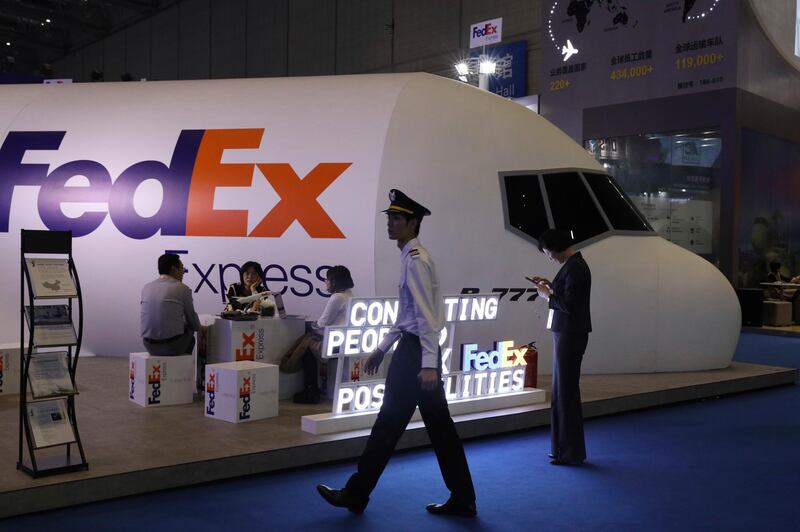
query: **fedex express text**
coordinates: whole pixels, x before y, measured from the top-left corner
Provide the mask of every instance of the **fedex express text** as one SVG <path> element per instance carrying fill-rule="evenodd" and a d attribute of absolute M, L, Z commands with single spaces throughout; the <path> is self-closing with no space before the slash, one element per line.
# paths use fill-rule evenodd
<path fill-rule="evenodd" d="M 231 149 L 257 149 L 260 145 L 264 129 L 235 129 L 182 130 L 178 135 L 170 163 L 148 160 L 134 163 L 113 179 L 108 170 L 101 162 L 88 159 L 69 161 L 53 169 L 47 164 L 23 162 L 29 152 L 57 151 L 68 132 L 64 131 L 10 131 L 0 147 L 0 232 L 9 232 L 12 196 L 16 187 L 39 186 L 38 215 L 49 230 L 71 230 L 74 237 L 86 236 L 96 230 L 107 217 L 122 234 L 134 239 L 146 239 L 158 233 L 163 236 L 280 237 L 296 220 L 311 238 L 345 238 L 343 232 L 318 201 L 318 197 L 351 166 L 352 162 L 319 162 L 307 175 L 298 175 L 290 163 L 222 163 L 223 151 Z M 279 201 L 252 230 L 248 230 L 248 211 L 214 209 L 215 192 L 222 187 L 252 187 L 256 167 L 279 197 Z M 155 214 L 146 217 L 139 214 L 134 207 L 134 195 L 141 184 L 149 180 L 159 181 L 163 191 L 161 204 Z M 90 210 L 74 218 L 64 215 L 62 204 L 104 204 L 105 211 Z M 75 176 L 84 176 L 89 186 L 72 186 L 67 183 Z"/>

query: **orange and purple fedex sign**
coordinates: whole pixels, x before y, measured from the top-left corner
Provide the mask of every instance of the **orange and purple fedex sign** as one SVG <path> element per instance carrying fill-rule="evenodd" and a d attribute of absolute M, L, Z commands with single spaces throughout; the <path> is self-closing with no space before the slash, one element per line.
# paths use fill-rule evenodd
<path fill-rule="evenodd" d="M 154 235 L 242 237 L 280 237 L 296 219 L 311 238 L 346 238 L 316 198 L 353 164 L 349 162 L 320 162 L 305 176 L 298 175 L 289 163 L 222 163 L 223 151 L 230 149 L 254 149 L 259 148 L 264 129 L 235 129 L 181 130 L 169 164 L 153 160 L 137 162 L 123 171 L 113 180 L 107 168 L 101 162 L 86 159 L 67 162 L 51 170 L 48 164 L 23 162 L 27 151 L 59 150 L 67 131 L 10 131 L 0 147 L 0 232 L 8 232 L 12 196 L 16 186 L 39 186 L 38 211 L 43 224 L 51 230 L 71 230 L 76 238 L 93 233 L 108 216 L 120 232 L 133 239 L 146 239 Z M 224 187 L 251 187 L 256 166 L 281 199 L 252 230 L 248 231 L 248 210 L 219 210 L 214 208 L 215 190 Z M 134 207 L 134 193 L 143 182 L 152 179 L 159 181 L 163 190 L 163 200 L 157 212 L 149 217 L 141 216 Z M 101 203 L 107 206 L 106 212 L 85 212 L 77 217 L 67 217 L 62 210 L 63 203 Z M 67 182 L 74 176 L 85 176 L 89 186 L 67 186 Z"/>

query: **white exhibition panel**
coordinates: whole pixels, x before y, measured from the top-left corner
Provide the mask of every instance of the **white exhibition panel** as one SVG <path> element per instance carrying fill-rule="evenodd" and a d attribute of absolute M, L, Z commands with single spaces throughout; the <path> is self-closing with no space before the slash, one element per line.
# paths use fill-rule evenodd
<path fill-rule="evenodd" d="M 448 406 L 451 416 L 456 416 L 526 406 L 543 403 L 547 400 L 545 390 L 530 388 L 517 392 L 489 396 L 467 400 L 448 400 Z M 343 415 L 332 413 L 327 413 L 302 416 L 301 421 L 301 430 L 314 434 L 329 434 L 371 428 L 378 414 L 377 410 L 367 412 Z M 417 408 L 410 421 L 421 421 L 421 416 Z"/>
<path fill-rule="evenodd" d="M 71 161 L 93 160 L 105 167 L 113 181 L 131 165 L 151 159 L 169 165 L 182 130 L 263 129 L 258 149 L 227 149 L 221 158 L 222 166 L 234 163 L 288 163 L 300 179 L 321 163 L 353 163 L 318 196 L 319 204 L 347 238 L 311 238 L 296 220 L 279 238 L 154 235 L 140 240 L 123 235 L 109 215 L 95 231 L 74 240 L 74 254 L 86 305 L 85 349 L 98 355 L 122 355 L 141 348 L 139 337 L 139 296 L 142 285 L 157 277 L 156 258 L 166 250 L 188 250 L 182 258 L 189 270 L 184 281 L 194 289 L 203 281 L 193 263 L 209 276 L 217 294 L 204 283 L 194 297 L 198 312 L 209 313 L 222 310 L 221 286 L 239 280 L 236 270 L 228 268 L 221 284 L 219 266 L 256 260 L 264 266 L 280 264 L 289 280 L 272 282 L 277 289 L 287 288 L 284 298 L 289 313 L 317 316 L 324 306 L 324 281 L 318 278 L 320 266 L 347 263 L 356 281 L 356 293 L 371 294 L 373 285 L 371 260 L 378 172 L 386 125 L 403 79 L 384 76 L 309 78 L 15 86 L 0 87 L 0 117 L 7 117 L 0 127 L 3 137 L 9 131 L 67 131 L 58 150 L 30 150 L 25 153 L 23 164 L 48 164 L 49 172 Z M 14 191 L 8 233 L 0 233 L 0 248 L 4 253 L 0 292 L 8 302 L 18 300 L 18 261 L 20 228 L 46 229 L 37 212 L 38 186 L 18 186 Z M 257 167 L 250 166 L 251 186 L 218 187 L 213 200 L 215 210 L 247 210 L 247 232 L 251 231 L 281 199 Z M 152 179 L 139 186 L 133 200 L 140 216 L 153 215 L 163 200 L 161 187 Z M 14 341 L 18 337 L 18 310 L 12 305 L 0 309 L 0 341 Z M 108 211 L 107 204 L 62 205 L 64 213 L 74 216 L 88 210 Z M 11 168 L 0 168 L 1 181 L 10 180 Z M 74 185 L 86 184 L 86 178 L 75 177 Z M 275 268 L 267 276 L 284 277 Z"/>
<path fill-rule="evenodd" d="M 732 287 L 715 266 L 681 247 L 661 239 L 658 258 L 660 266 L 658 281 L 659 302 L 658 329 L 658 360 L 656 371 L 664 372 L 689 371 L 728 367 L 735 350 L 741 326 L 741 313 L 737 297 Z"/>
<path fill-rule="evenodd" d="M 236 271 L 225 266 L 251 260 L 282 267 L 288 279 L 270 281 L 272 289 L 284 288 L 288 312 L 316 317 L 324 307 L 322 266 L 345 263 L 354 275 L 356 297 L 396 296 L 400 253 L 384 232 L 388 189 L 399 188 L 434 212 L 423 222 L 421 239 L 435 260 L 443 293 L 458 294 L 462 289 L 531 288 L 524 275 L 554 276 L 557 269 L 527 241 L 506 230 L 498 172 L 576 168 L 603 172 L 592 156 L 542 117 L 500 97 L 427 73 L 331 77 L 57 85 L 0 87 L 0 128 L 5 142 L 8 132 L 67 131 L 58 149 L 25 151 L 22 165 L 47 164 L 48 176 L 62 164 L 84 160 L 98 161 L 114 180 L 133 164 L 150 160 L 170 165 L 181 131 L 206 130 L 263 129 L 253 149 L 227 149 L 216 161 L 198 156 L 194 170 L 211 164 L 219 178 L 205 213 L 197 208 L 203 181 L 191 176 L 192 219 L 214 228 L 221 211 L 245 211 L 247 235 L 284 199 L 256 164 L 291 165 L 296 185 L 322 163 L 350 163 L 318 196 L 317 202 L 345 238 L 315 238 L 296 220 L 278 236 L 201 236 L 193 225 L 182 234 L 130 238 L 114 224 L 126 225 L 125 216 L 106 216 L 97 229 L 75 240 L 74 252 L 86 303 L 85 349 L 101 355 L 119 355 L 140 349 L 138 305 L 141 286 L 156 276 L 155 258 L 166 250 L 187 250 L 182 258 L 189 270 L 184 281 L 194 289 L 198 312 L 212 313 L 222 308 L 221 286 L 237 279 Z M 593 330 L 584 364 L 587 373 L 618 373 L 709 369 L 729 365 L 738 335 L 739 307 L 729 283 L 711 265 L 656 236 L 631 237 L 613 236 L 582 248 L 593 274 Z M 500 320 L 475 324 L 463 339 L 489 349 L 497 340 L 538 341 L 540 373 L 549 373 L 553 342 L 545 326 L 547 310 L 543 301 L 528 302 L 526 298 L 500 300 Z M 19 230 L 46 228 L 38 213 L 39 183 L 14 186 L 8 231 L 0 234 L 3 266 L 0 270 L 0 292 L 7 301 L 17 301 Z M 157 214 L 164 198 L 158 182 L 149 178 L 134 190 L 132 202 L 140 220 Z M 12 305 L 0 308 L 0 342 L 17 340 L 19 311 Z M 72 218 L 89 211 L 108 211 L 106 203 L 61 204 L 61 213 Z M 9 197 L 18 167 L 0 162 L 0 196 Z M 90 182 L 78 175 L 65 188 L 75 189 Z M 266 276 L 282 277 L 275 267 Z"/>
<path fill-rule="evenodd" d="M 662 238 L 644 238 L 628 236 L 614 236 L 591 245 L 583 252 L 592 272 L 592 322 L 594 331 L 589 338 L 589 344 L 582 368 L 585 373 L 635 373 L 689 371 L 720 368 L 729 366 L 739 333 L 741 316 L 735 291 L 717 268 L 706 260 Z"/>

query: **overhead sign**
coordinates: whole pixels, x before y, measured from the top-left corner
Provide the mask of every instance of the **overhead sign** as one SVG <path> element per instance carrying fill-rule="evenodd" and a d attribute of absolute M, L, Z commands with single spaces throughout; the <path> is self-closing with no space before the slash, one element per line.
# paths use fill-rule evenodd
<path fill-rule="evenodd" d="M 477 343 L 463 344 L 460 361 L 461 371 L 453 371 L 455 363 L 451 355 L 455 324 L 460 322 L 496 320 L 500 296 L 496 294 L 470 294 L 444 297 L 445 323 L 439 338 L 442 361 L 442 370 L 446 395 L 448 400 L 477 398 L 520 391 L 524 388 L 525 362 L 523 356 L 526 348 L 515 349 L 513 341 L 497 341 L 493 350 L 481 351 Z M 326 328 L 322 352 L 324 358 L 339 358 L 333 404 L 333 416 L 378 410 L 382 405 L 385 383 L 382 378 L 361 382 L 361 361 L 354 359 L 371 354 L 397 320 L 399 299 L 395 298 L 354 298 L 349 301 L 347 325 Z M 344 367 L 348 368 L 350 379 L 344 379 L 347 375 Z"/>
<path fill-rule="evenodd" d="M 495 46 L 483 52 L 476 51 L 471 53 L 471 58 L 478 60 L 480 56 L 485 55 L 496 64 L 495 73 L 489 76 L 489 91 L 506 98 L 519 98 L 527 95 L 527 41 L 518 41 L 512 43 Z"/>
<path fill-rule="evenodd" d="M 495 44 L 501 42 L 502 38 L 502 18 L 497 18 L 473 24 L 470 28 L 470 48 L 473 48 Z"/>
<path fill-rule="evenodd" d="M 543 26 L 547 28 L 542 45 L 542 79 L 546 80 L 543 90 L 541 114 L 575 138 L 579 138 L 582 109 L 726 88 L 735 85 L 736 49 L 736 3 L 717 0 L 676 1 L 670 0 L 627 0 L 623 2 L 570 2 L 562 0 L 549 0 L 543 4 Z"/>

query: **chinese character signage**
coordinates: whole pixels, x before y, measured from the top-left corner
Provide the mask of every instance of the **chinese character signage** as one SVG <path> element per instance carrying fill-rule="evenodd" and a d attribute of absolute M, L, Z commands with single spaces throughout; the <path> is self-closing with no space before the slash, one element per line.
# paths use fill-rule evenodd
<path fill-rule="evenodd" d="M 471 54 L 471 58 L 477 58 L 482 55 L 486 55 L 497 64 L 495 74 L 489 76 L 489 91 L 507 98 L 519 98 L 527 95 L 527 45 L 525 41 L 519 41 L 510 44 L 494 46 L 482 53 L 476 51 Z"/>
<path fill-rule="evenodd" d="M 731 87 L 736 84 L 736 4 L 730 0 L 633 0 L 603 1 L 547 0 L 544 4 L 544 25 L 547 29 L 542 48 L 543 85 L 541 103 L 542 114 L 579 140 L 582 109 Z"/>

